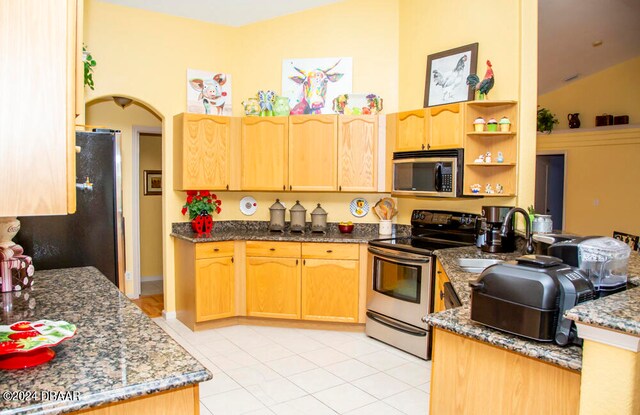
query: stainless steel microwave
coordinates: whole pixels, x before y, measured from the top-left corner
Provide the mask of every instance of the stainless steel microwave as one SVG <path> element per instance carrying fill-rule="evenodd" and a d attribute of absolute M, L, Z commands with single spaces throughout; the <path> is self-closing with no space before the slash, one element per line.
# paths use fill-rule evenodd
<path fill-rule="evenodd" d="M 462 196 L 463 176 L 463 149 L 452 149 L 450 150 L 434 150 L 403 152 L 397 152 L 393 154 L 393 194 L 402 195 L 410 195 L 428 197 L 457 197 Z"/>

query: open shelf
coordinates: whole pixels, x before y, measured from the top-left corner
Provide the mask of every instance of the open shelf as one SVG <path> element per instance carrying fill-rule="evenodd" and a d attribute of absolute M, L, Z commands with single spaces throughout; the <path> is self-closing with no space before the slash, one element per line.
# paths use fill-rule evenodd
<path fill-rule="evenodd" d="M 516 133 L 512 131 L 508 132 L 503 132 L 497 131 L 499 132 L 494 132 L 484 131 L 480 132 L 470 131 L 472 132 L 467 132 L 467 135 L 472 136 L 514 136 Z"/>
<path fill-rule="evenodd" d="M 503 167 L 501 166 L 508 167 L 512 167 L 516 165 L 516 163 L 495 163 L 491 162 L 493 163 L 465 163 L 466 166 L 490 167 Z"/>
<path fill-rule="evenodd" d="M 467 192 L 469 193 L 464 193 L 465 196 L 472 196 L 491 197 L 515 197 L 515 194 L 514 194 L 508 193 L 510 194 L 504 193 L 500 194 L 494 193 L 496 194 L 477 193 Z"/>

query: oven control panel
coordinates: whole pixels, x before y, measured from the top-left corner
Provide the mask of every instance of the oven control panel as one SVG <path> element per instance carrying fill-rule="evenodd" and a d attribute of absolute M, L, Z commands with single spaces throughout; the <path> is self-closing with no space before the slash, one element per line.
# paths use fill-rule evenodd
<path fill-rule="evenodd" d="M 433 227 L 442 227 L 444 226 L 452 228 L 467 227 L 474 227 L 477 219 L 480 215 L 460 212 L 441 211 L 419 210 L 414 210 L 412 214 L 411 221 L 412 226 Z"/>

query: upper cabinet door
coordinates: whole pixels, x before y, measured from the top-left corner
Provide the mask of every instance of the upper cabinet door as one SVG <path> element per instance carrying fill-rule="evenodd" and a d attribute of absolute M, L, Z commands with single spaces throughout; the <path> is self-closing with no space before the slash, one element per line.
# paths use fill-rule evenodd
<path fill-rule="evenodd" d="M 375 192 L 377 189 L 378 117 L 374 115 L 354 116 L 347 116 L 339 115 L 338 120 L 338 183 L 340 191 L 349 191 L 353 192 L 368 191 Z"/>
<path fill-rule="evenodd" d="M 243 117 L 242 121 L 241 164 L 241 189 L 265 191 L 277 190 L 282 191 L 288 188 L 287 161 L 288 117 Z"/>
<path fill-rule="evenodd" d="M 402 112 L 396 114 L 397 120 L 396 122 L 397 128 L 395 151 L 401 151 L 426 150 L 426 134 L 428 118 L 428 113 L 426 108 L 417 110 Z"/>
<path fill-rule="evenodd" d="M 231 117 L 183 113 L 174 117 L 174 190 L 229 190 Z"/>
<path fill-rule="evenodd" d="M 337 115 L 300 115 L 289 117 L 289 190 L 298 191 L 337 191 Z"/>
<path fill-rule="evenodd" d="M 461 103 L 453 103 L 429 108 L 428 139 L 428 149 L 432 150 L 437 149 L 463 148 L 464 126 L 464 105 Z"/>
<path fill-rule="evenodd" d="M 76 45 L 76 33 L 77 17 L 77 2 L 73 0 L 22 0 L 0 2 L 0 172 L 2 178 L 2 195 L 0 202 L 0 216 L 47 215 L 57 215 L 75 212 L 75 110 L 76 64 L 79 54 Z"/>

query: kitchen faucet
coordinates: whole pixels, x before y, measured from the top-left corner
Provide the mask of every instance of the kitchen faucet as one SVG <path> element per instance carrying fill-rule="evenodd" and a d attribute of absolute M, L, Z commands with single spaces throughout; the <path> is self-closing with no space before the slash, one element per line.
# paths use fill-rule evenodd
<path fill-rule="evenodd" d="M 531 255 L 534 251 L 532 235 L 531 228 L 531 221 L 529 216 L 527 212 L 523 209 L 518 207 L 514 207 L 509 210 L 505 216 L 500 231 L 501 236 L 506 237 L 509 229 L 509 225 L 512 221 L 512 217 L 516 212 L 520 212 L 524 216 L 526 227 L 526 240 L 527 238 L 526 253 Z"/>

